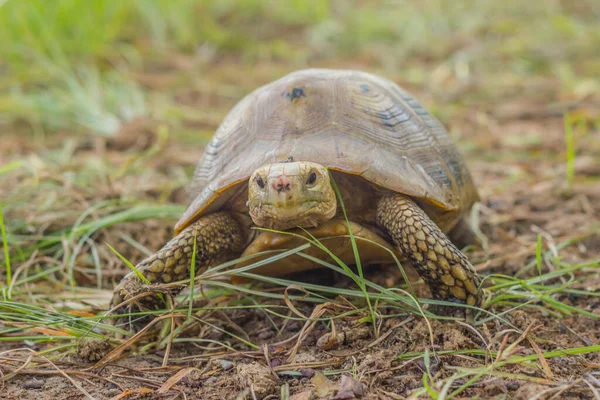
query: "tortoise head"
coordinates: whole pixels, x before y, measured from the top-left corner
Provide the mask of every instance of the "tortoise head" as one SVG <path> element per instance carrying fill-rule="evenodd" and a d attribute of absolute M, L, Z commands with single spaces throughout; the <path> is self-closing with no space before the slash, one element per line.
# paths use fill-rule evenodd
<path fill-rule="evenodd" d="M 251 176 L 249 182 L 248 204 L 250 215 L 256 226 L 279 230 L 283 230 L 298 227 L 314 227 L 325 221 L 330 220 L 336 214 L 337 202 L 335 193 L 332 187 L 328 170 L 320 164 L 309 162 L 298 161 L 264 165 L 256 169 Z"/>

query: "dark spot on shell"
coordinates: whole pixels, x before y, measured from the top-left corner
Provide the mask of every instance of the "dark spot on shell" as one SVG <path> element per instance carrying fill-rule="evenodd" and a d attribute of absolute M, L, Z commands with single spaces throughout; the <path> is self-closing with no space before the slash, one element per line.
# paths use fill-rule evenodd
<path fill-rule="evenodd" d="M 369 86 L 366 84 L 364 83 L 360 85 L 361 92 L 364 94 L 368 93 L 370 90 Z"/>
<path fill-rule="evenodd" d="M 299 87 L 300 88 L 293 88 L 291 92 L 286 95 L 290 100 L 290 102 L 293 102 L 298 99 L 302 97 L 307 97 L 305 93 L 303 88 Z"/>
<path fill-rule="evenodd" d="M 338 157 L 343 157 L 344 155 L 343 151 L 340 150 L 338 145 L 336 142 L 335 147 L 336 153 Z"/>
<path fill-rule="evenodd" d="M 376 114 L 379 118 L 381 123 L 386 126 L 395 129 L 396 126 L 410 120 L 410 114 L 406 113 L 403 107 L 395 103 L 393 106 L 383 111 L 377 112 Z"/>

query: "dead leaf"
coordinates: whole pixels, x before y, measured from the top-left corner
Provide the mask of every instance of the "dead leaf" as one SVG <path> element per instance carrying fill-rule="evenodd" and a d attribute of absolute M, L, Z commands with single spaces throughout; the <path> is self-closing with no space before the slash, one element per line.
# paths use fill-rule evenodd
<path fill-rule="evenodd" d="M 340 389 L 333 399 L 334 400 L 344 400 L 357 398 L 359 399 L 363 397 L 365 392 L 365 387 L 360 381 L 356 380 L 348 375 L 342 375 Z"/>
<path fill-rule="evenodd" d="M 325 397 L 333 393 L 338 390 L 338 386 L 331 381 L 321 372 L 316 372 L 314 376 L 311 380 L 311 382 L 315 387 L 315 394 L 319 397 Z"/>
<path fill-rule="evenodd" d="M 313 392 L 312 390 L 308 390 L 303 392 L 297 393 L 291 396 L 289 400 L 312 400 L 313 398 Z"/>
<path fill-rule="evenodd" d="M 201 373 L 201 371 L 194 367 L 190 367 L 182 369 L 168 379 L 156 392 L 157 393 L 163 394 L 169 391 L 173 385 L 174 385 L 190 373 L 195 370 Z"/>
<path fill-rule="evenodd" d="M 40 327 L 30 329 L 33 331 L 51 336 L 70 336 L 72 335 L 68 330 L 64 329 L 58 330 Z"/>
<path fill-rule="evenodd" d="M 140 388 L 138 389 L 129 389 L 114 397 L 110 400 L 120 400 L 132 394 L 147 394 L 155 392 L 151 389 L 147 388 Z"/>
<path fill-rule="evenodd" d="M 91 318 L 96 316 L 96 314 L 87 311 L 77 310 L 70 310 L 68 313 L 68 314 L 76 316 L 85 317 Z"/>

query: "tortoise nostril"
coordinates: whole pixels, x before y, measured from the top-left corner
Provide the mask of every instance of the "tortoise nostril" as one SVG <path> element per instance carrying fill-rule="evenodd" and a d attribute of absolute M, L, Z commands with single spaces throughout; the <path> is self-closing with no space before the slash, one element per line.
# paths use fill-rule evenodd
<path fill-rule="evenodd" d="M 276 191 L 277 189 L 278 193 L 282 192 L 283 191 L 289 191 L 290 189 L 290 184 L 277 184 Z"/>
<path fill-rule="evenodd" d="M 278 193 L 290 191 L 292 186 L 291 182 L 287 176 L 283 175 L 278 177 L 272 185 L 273 189 L 275 189 Z"/>

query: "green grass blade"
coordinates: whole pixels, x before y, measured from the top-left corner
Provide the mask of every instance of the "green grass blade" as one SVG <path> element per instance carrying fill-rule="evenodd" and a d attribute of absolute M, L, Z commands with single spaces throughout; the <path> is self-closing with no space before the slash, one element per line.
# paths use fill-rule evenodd
<path fill-rule="evenodd" d="M 565 113 L 563 118 L 564 120 L 564 124 L 565 138 L 567 150 L 566 171 L 566 178 L 569 190 L 571 188 L 573 183 L 575 171 L 575 150 L 574 135 L 573 124 L 571 116 L 567 113 Z"/>
<path fill-rule="evenodd" d="M 151 283 L 132 263 L 123 256 L 115 249 L 109 244 L 106 241 L 105 244 L 109 247 L 111 251 L 119 257 L 136 275 L 139 279 L 143 281 L 144 283 L 149 284 Z"/>
<path fill-rule="evenodd" d="M 352 230 L 346 211 L 343 199 L 331 172 L 329 172 L 329 175 L 332 187 L 338 200 L 338 203 L 342 210 L 344 218 L 346 222 L 355 260 L 355 264 L 359 275 L 359 279 L 355 279 L 355 281 L 364 292 L 365 300 L 368 306 L 371 317 L 371 321 L 373 324 L 374 329 L 376 329 L 377 323 L 377 315 L 371 303 L 367 289 L 366 291 L 365 281 L 362 268 L 362 264 L 355 237 Z M 326 251 L 340 266 L 344 264 L 338 257 L 334 257 L 333 253 L 322 244 L 320 247 Z M 312 239 L 319 243 L 319 241 L 311 235 Z M 346 265 L 347 270 L 352 271 Z"/>
<path fill-rule="evenodd" d="M 0 166 L 0 175 L 2 175 L 16 169 L 20 167 L 24 163 L 21 161 L 16 161 L 12 162 L 2 166 Z"/>
<path fill-rule="evenodd" d="M 536 253 L 536 263 L 539 277 L 540 276 L 542 275 L 542 238 L 541 234 L 538 234 L 537 240 Z"/>
<path fill-rule="evenodd" d="M 10 288 L 12 284 L 12 275 L 9 250 L 6 232 L 3 214 L 3 206 L 0 202 L 0 230 L 2 235 L 3 249 L 4 250 L 5 266 L 7 281 L 5 288 Z M 10 291 L 5 291 L 4 296 L 10 301 Z"/>

